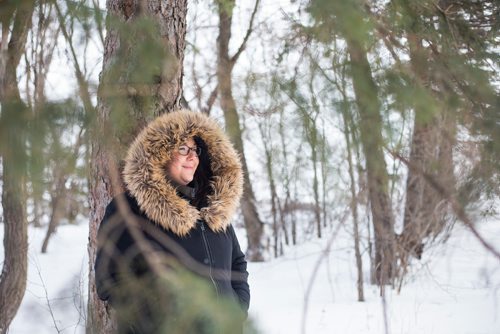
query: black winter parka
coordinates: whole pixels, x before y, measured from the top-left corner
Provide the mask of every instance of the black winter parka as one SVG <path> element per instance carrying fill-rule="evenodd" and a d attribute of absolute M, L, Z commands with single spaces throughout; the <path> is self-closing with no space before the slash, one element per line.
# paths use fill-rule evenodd
<path fill-rule="evenodd" d="M 190 232 L 188 236 L 181 237 L 151 222 L 145 214 L 140 209 L 135 199 L 128 194 L 121 195 L 121 197 L 128 206 L 133 216 L 132 223 L 139 222 L 138 226 L 142 237 L 147 240 L 152 249 L 161 255 L 172 256 L 179 260 L 188 269 L 207 279 L 213 287 L 217 296 L 233 298 L 239 303 L 243 311 L 247 312 L 250 300 L 247 266 L 244 254 L 241 250 L 232 225 L 222 232 L 213 232 L 203 220 L 198 220 L 195 227 Z M 99 229 L 100 238 L 107 240 L 116 240 L 114 249 L 108 250 L 99 247 L 95 264 L 97 293 L 102 300 L 107 300 L 113 305 L 113 288 L 119 284 L 119 266 L 125 264 L 133 275 L 140 276 L 150 274 L 150 270 L 141 255 L 131 257 L 131 254 L 140 254 L 141 252 L 125 221 L 126 217 L 121 214 L 117 202 L 121 200 L 117 197 L 108 205 Z"/>

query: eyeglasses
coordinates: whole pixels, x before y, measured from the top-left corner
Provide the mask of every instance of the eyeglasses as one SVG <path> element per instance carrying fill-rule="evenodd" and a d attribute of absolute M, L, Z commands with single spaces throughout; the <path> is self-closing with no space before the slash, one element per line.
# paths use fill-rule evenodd
<path fill-rule="evenodd" d="M 178 148 L 178 152 L 180 155 L 187 156 L 191 151 L 195 153 L 195 155 L 199 157 L 201 153 L 201 148 L 199 147 L 190 147 L 186 145 L 182 145 Z"/>

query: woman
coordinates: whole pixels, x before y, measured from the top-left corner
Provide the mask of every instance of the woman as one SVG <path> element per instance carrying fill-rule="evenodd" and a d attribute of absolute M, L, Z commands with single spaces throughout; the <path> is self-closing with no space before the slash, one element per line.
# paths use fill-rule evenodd
<path fill-rule="evenodd" d="M 183 110 L 159 116 L 140 133 L 129 149 L 125 162 L 123 177 L 126 193 L 116 197 L 108 206 L 98 232 L 99 244 L 95 267 L 97 293 L 102 300 L 107 300 L 122 316 L 122 331 L 141 333 L 157 333 L 168 324 L 174 324 L 179 319 L 186 301 L 182 302 L 172 289 L 163 289 L 168 284 L 158 279 L 162 272 L 175 273 L 176 262 L 206 280 L 210 285 L 217 299 L 233 299 L 238 303 L 245 317 L 248 309 L 250 296 L 246 269 L 247 263 L 238 243 L 234 230 L 230 223 L 239 203 L 243 187 L 242 171 L 238 155 L 223 132 L 215 122 L 203 114 Z M 204 332 L 204 325 L 202 321 L 195 326 L 197 332 Z M 153 287 L 153 293 L 146 293 L 144 289 Z"/>

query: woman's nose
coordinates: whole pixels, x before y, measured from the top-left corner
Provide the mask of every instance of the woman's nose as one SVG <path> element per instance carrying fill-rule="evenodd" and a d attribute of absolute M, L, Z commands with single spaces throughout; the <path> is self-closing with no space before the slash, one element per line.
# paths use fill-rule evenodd
<path fill-rule="evenodd" d="M 198 157 L 196 153 L 196 150 L 192 149 L 190 149 L 188 153 L 188 154 L 187 158 L 192 160 L 193 159 Z"/>

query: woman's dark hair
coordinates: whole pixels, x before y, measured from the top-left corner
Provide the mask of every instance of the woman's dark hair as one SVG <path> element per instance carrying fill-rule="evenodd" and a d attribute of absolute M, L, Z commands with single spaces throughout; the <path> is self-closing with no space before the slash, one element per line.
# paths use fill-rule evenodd
<path fill-rule="evenodd" d="M 207 197 L 212 194 L 212 189 L 210 186 L 210 182 L 212 178 L 213 174 L 211 168 L 211 158 L 208 152 L 208 147 L 204 141 L 200 137 L 196 136 L 193 138 L 198 148 L 201 148 L 201 153 L 199 157 L 199 164 L 194 175 L 194 179 L 195 187 L 196 191 L 195 196 L 193 203 L 198 209 L 208 206 L 208 201 Z"/>

